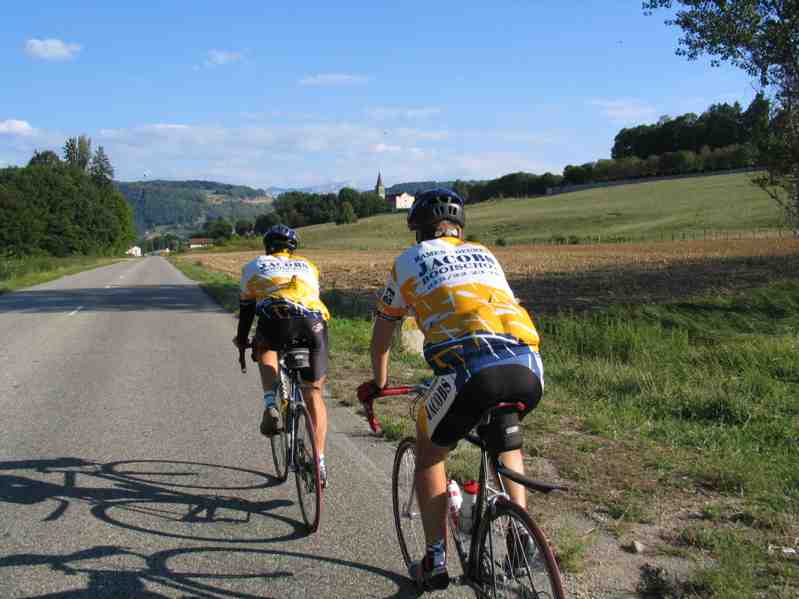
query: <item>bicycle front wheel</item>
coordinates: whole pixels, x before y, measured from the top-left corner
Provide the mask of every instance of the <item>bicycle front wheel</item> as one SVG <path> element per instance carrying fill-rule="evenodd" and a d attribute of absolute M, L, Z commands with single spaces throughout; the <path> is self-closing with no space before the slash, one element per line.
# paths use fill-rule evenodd
<path fill-rule="evenodd" d="M 414 561 L 418 561 L 423 558 L 426 548 L 423 525 L 415 488 L 415 469 L 416 465 L 415 446 L 416 442 L 414 438 L 409 437 L 402 440 L 398 447 L 395 456 L 392 475 L 392 495 L 394 516 L 398 539 L 403 558 L 407 567 Z"/>
<path fill-rule="evenodd" d="M 295 452 L 294 459 L 298 499 L 303 518 L 310 532 L 315 532 L 318 528 L 321 514 L 322 496 L 319 472 L 319 456 L 314 437 L 314 428 L 307 407 L 303 404 L 297 404 L 294 416 L 294 444 Z"/>
<path fill-rule="evenodd" d="M 560 573 L 554 556 L 545 537 L 526 511 L 504 498 L 500 498 L 484 512 L 478 532 L 479 538 L 475 577 L 480 590 L 488 597 L 554 599 L 565 599 Z"/>
<path fill-rule="evenodd" d="M 292 390 L 291 385 L 281 367 L 277 393 L 276 397 L 279 408 L 282 423 L 281 432 L 274 435 L 270 436 L 270 441 L 276 478 L 282 483 L 287 479 L 288 473 L 288 461 L 289 453 L 288 436 L 289 434 L 288 427 L 292 425 L 288 416 L 288 398 Z"/>
<path fill-rule="evenodd" d="M 281 431 L 271 436 L 270 441 L 272 452 L 273 462 L 275 470 L 275 475 L 279 482 L 283 482 L 287 479 L 288 473 L 288 459 L 289 453 L 287 428 L 290 424 L 287 414 L 287 410 L 281 406 L 281 418 L 283 426 Z"/>

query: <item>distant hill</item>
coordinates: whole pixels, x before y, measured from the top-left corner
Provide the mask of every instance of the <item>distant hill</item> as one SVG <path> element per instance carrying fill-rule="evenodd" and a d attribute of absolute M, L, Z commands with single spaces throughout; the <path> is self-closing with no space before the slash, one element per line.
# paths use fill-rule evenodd
<path fill-rule="evenodd" d="M 404 192 L 414 195 L 421 192 L 440 187 L 451 188 L 455 181 L 423 181 L 421 182 L 411 182 L 396 184 L 391 186 L 386 189 L 386 194 L 400 194 Z"/>
<path fill-rule="evenodd" d="M 140 233 L 157 227 L 166 230 L 192 229 L 209 219 L 224 218 L 232 222 L 241 219 L 254 220 L 258 215 L 271 211 L 273 196 L 266 191 L 245 186 L 198 180 L 178 181 L 153 180 L 152 181 L 119 182 L 115 183 L 128 202 L 133 207 L 135 224 Z"/>
<path fill-rule="evenodd" d="M 276 197 L 284 193 L 295 191 L 307 193 L 327 194 L 328 193 L 338 193 L 341 189 L 346 187 L 357 188 L 351 181 L 336 181 L 312 186 L 297 188 L 271 187 L 268 188 L 264 191 L 271 196 Z"/>

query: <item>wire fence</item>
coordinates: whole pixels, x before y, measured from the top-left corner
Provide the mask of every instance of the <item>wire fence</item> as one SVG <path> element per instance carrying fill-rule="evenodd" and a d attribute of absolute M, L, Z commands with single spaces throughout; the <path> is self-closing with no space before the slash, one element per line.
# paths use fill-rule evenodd
<path fill-rule="evenodd" d="M 654 231 L 638 235 L 602 234 L 584 236 L 572 235 L 557 235 L 546 238 L 538 238 L 523 242 L 538 245 L 578 245 L 601 244 L 638 243 L 691 241 L 731 241 L 738 240 L 799 239 L 799 232 L 784 228 L 757 228 L 745 230 L 721 230 L 704 228 L 678 231 Z M 495 241 L 495 245 L 504 246 L 518 244 L 500 237 Z"/>

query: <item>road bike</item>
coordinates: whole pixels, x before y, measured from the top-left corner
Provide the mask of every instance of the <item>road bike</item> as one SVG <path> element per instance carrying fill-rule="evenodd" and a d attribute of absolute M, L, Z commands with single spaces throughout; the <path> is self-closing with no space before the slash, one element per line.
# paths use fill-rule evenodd
<path fill-rule="evenodd" d="M 560 486 L 531 479 L 504 466 L 499 456 L 488 448 L 480 433 L 498 411 L 525 408 L 516 404 L 499 404 L 490 410 L 475 429 L 464 439 L 480 449 L 479 487 L 470 524 L 464 526 L 457 512 L 448 511 L 447 526 L 463 571 L 462 583 L 471 587 L 478 597 L 503 598 L 565 599 L 559 567 L 546 537 L 527 512 L 511 501 L 502 478 L 507 478 L 531 490 L 543 493 L 566 489 Z M 412 436 L 401 441 L 396 451 L 392 474 L 392 495 L 394 518 L 400 547 L 406 566 L 423 558 L 426 548 L 423 526 L 415 489 L 416 441 Z M 425 385 L 384 388 L 380 396 L 407 395 L 417 403 L 429 387 Z M 375 421 L 373 409 L 368 405 L 367 414 L 371 425 Z"/>
<path fill-rule="evenodd" d="M 315 428 L 301 392 L 300 371 L 310 366 L 310 352 L 308 348 L 292 348 L 278 352 L 278 383 L 276 396 L 283 426 L 280 432 L 269 437 L 276 476 L 280 483 L 287 480 L 289 471 L 294 472 L 299 505 L 304 522 L 310 532 L 315 532 L 319 526 L 322 507 L 322 488 L 319 469 L 319 454 L 315 439 Z M 242 372 L 246 372 L 246 364 L 241 349 L 239 361 L 242 368 Z"/>

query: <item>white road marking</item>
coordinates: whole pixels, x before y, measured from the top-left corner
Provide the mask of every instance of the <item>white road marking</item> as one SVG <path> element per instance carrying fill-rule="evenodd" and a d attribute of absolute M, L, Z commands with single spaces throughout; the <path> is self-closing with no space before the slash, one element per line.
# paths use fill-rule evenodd
<path fill-rule="evenodd" d="M 75 314 L 81 310 L 84 306 L 80 306 L 78 307 L 70 313 L 69 312 L 69 316 L 75 315 Z"/>

